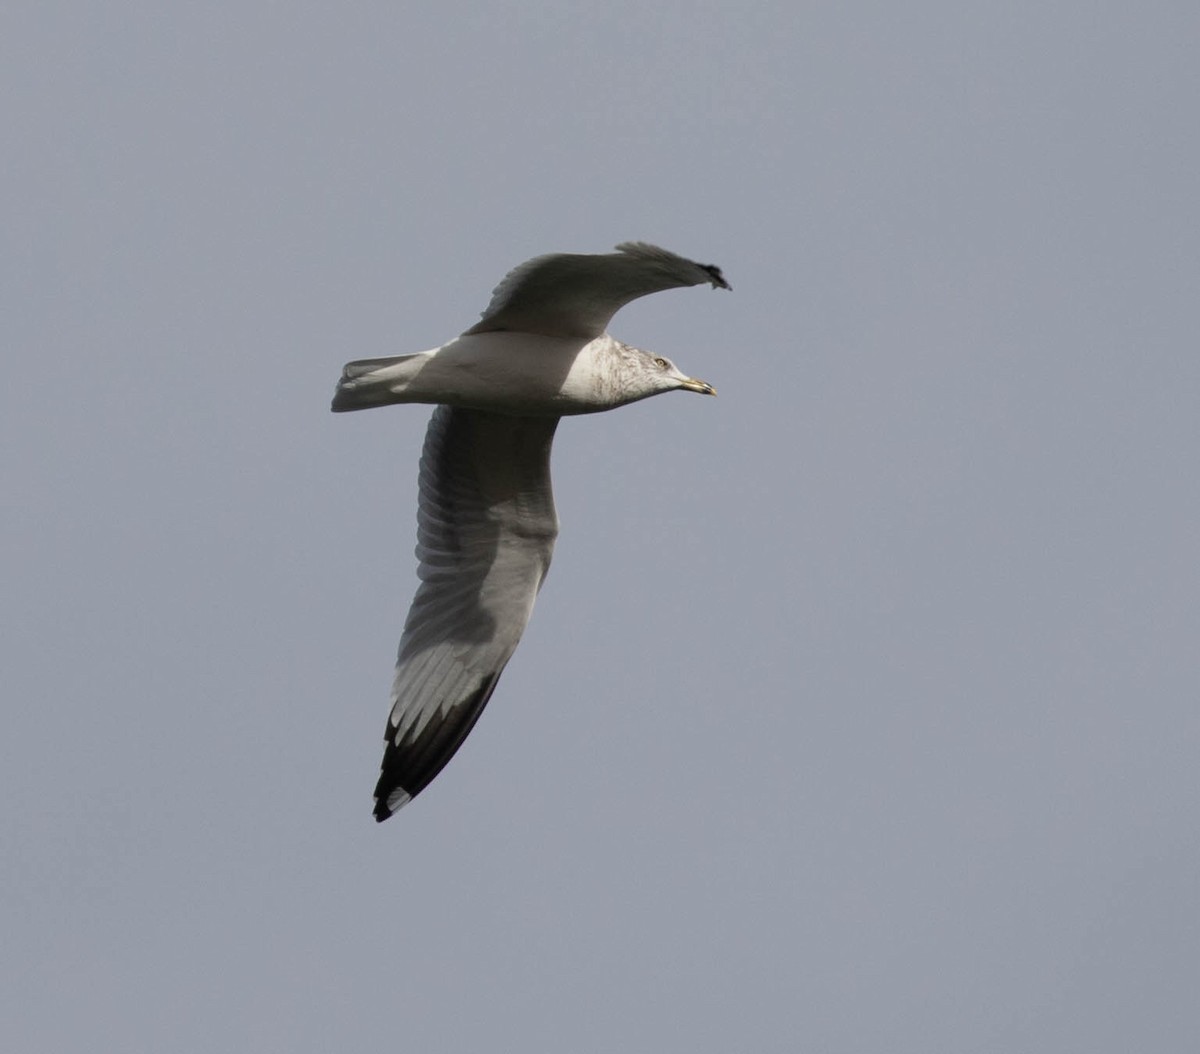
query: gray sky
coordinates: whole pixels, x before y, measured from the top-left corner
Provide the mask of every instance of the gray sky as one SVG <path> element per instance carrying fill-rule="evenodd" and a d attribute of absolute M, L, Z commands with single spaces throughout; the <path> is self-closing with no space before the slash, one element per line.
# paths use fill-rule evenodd
<path fill-rule="evenodd" d="M 1200 1048 L 1200 764 L 1200 428 L 1196 309 L 1200 284 L 1200 12 L 1192 4 L 761 3 L 136 4 L 9 4 L 0 24 L 4 140 L 0 444 L 5 734 L 0 741 L 3 1048 L 23 1052 L 630 1051 L 1188 1053 Z M 508 268 L 541 251 L 601 251 L 640 238 L 723 268 L 735 290 L 666 292 L 623 310 L 612 331 L 719 386 L 719 400 L 669 395 L 561 427 L 554 458 L 562 537 L 529 631 L 481 722 L 446 771 L 414 804 L 380 827 L 370 816 L 395 645 L 414 584 L 415 469 L 428 410 L 406 406 L 335 418 L 326 407 L 343 360 L 430 348 L 471 325 Z"/>

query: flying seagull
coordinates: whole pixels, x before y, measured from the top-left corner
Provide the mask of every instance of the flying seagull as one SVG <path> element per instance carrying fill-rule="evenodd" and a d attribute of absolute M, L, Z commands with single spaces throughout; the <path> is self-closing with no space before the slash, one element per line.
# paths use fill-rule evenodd
<path fill-rule="evenodd" d="M 608 254 L 552 254 L 537 257 L 515 268 L 501 281 L 480 321 L 457 338 L 431 351 L 346 363 L 332 403 L 335 413 L 398 403 L 436 403 L 420 459 L 417 555 L 421 582 L 407 617 L 398 650 L 381 774 L 375 790 L 375 819 L 385 820 L 424 789 L 449 761 L 479 718 L 523 632 L 548 569 L 558 530 L 549 469 L 551 442 L 560 417 L 604 411 L 676 388 L 715 396 L 712 385 L 684 374 L 669 360 L 624 344 L 605 332 L 612 317 L 624 304 L 657 291 L 708 283 L 714 288 L 730 288 L 717 266 L 700 264 L 644 242 L 625 242 Z"/>

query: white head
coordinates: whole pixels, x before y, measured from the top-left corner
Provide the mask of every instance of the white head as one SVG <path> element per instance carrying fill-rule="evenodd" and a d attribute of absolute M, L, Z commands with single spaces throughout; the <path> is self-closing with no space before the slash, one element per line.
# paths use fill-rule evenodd
<path fill-rule="evenodd" d="M 640 400 L 666 391 L 683 390 L 716 396 L 716 389 L 708 383 L 685 374 L 668 359 L 625 344 L 607 336 L 593 343 L 607 342 L 607 346 L 599 350 L 602 369 L 596 379 L 602 390 L 601 397 L 612 406 Z"/>
<path fill-rule="evenodd" d="M 656 376 L 658 385 L 655 391 L 663 391 L 680 389 L 713 396 L 717 394 L 715 387 L 708 383 L 684 374 L 667 358 L 660 356 L 653 356 L 646 352 L 639 352 L 647 361 L 651 375 Z"/>

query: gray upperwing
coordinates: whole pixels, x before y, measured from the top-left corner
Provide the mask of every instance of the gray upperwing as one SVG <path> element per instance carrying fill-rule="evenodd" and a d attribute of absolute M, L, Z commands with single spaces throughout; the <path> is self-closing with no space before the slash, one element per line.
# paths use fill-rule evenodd
<path fill-rule="evenodd" d="M 502 330 L 594 339 L 604 333 L 615 312 L 634 299 L 668 289 L 709 283 L 715 288 L 729 288 L 718 267 L 696 263 L 669 251 L 643 242 L 627 242 L 617 245 L 617 252 L 608 254 L 551 254 L 533 258 L 514 269 L 498 285 L 480 322 L 465 332 L 471 334 Z"/>
<path fill-rule="evenodd" d="M 381 775 L 375 792 L 377 820 L 386 818 L 427 786 L 456 752 L 484 708 L 529 619 L 538 590 L 548 570 L 558 529 L 550 478 L 550 452 L 557 419 L 516 417 L 440 406 L 434 412 L 426 436 L 419 473 L 418 553 L 420 585 L 407 617 L 399 649 Z"/>

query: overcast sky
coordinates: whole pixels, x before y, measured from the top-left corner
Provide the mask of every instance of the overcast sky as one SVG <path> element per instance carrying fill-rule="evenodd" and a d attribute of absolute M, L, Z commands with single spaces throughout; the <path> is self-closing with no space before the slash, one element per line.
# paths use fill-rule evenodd
<path fill-rule="evenodd" d="M 0 600 L 6 727 L 0 739 L 0 1046 L 27 1054 L 72 1052 L 615 1051 L 949 1054 L 1191 1052 L 1200 1049 L 1200 412 L 1200 8 L 1188 3 L 453 3 L 17 3 L 0 15 L 3 162 Z M 414 586 L 416 463 L 429 409 L 408 406 L 334 417 L 327 406 L 343 361 L 435 347 L 472 324 L 509 267 L 548 250 L 603 252 L 624 239 L 645 239 L 724 270 L 733 293 L 691 288 L 650 297 L 619 313 L 612 332 L 717 385 L 718 400 L 672 394 L 561 426 L 553 463 L 562 535 L 530 628 L 479 725 L 434 785 L 385 825 L 370 817 L 395 646 Z"/>

